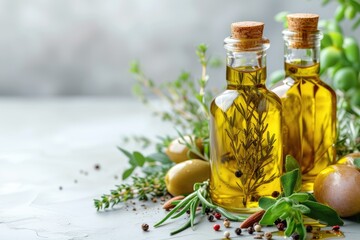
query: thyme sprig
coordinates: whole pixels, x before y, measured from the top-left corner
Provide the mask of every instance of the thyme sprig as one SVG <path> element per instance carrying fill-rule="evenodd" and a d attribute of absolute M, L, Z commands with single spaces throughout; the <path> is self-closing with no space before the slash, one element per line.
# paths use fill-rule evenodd
<path fill-rule="evenodd" d="M 216 205 L 212 204 L 212 203 L 209 197 L 208 186 L 209 188 L 209 181 L 205 181 L 202 183 L 194 183 L 194 192 L 190 194 L 182 200 L 176 204 L 176 205 L 163 219 L 156 223 L 155 223 L 154 227 L 158 227 L 162 225 L 166 221 L 169 219 L 174 219 L 178 218 L 184 214 L 188 211 L 190 212 L 189 219 L 179 228 L 171 232 L 170 235 L 176 234 L 190 227 L 194 228 L 196 217 L 200 214 L 205 215 L 207 207 L 211 209 L 222 214 L 223 216 L 232 221 L 243 221 L 247 218 L 245 216 L 235 215 Z M 201 202 L 201 210 L 197 210 L 200 206 Z"/>
<path fill-rule="evenodd" d="M 140 200 L 147 200 L 151 197 L 158 197 L 166 195 L 167 193 L 164 177 L 166 175 L 162 172 L 160 172 L 144 177 L 132 177 L 132 184 L 124 183 L 116 186 L 117 188 L 110 191 L 110 194 L 105 194 L 101 196 L 101 199 L 94 199 L 94 203 L 95 207 L 98 211 L 106 209 L 112 207 L 117 204 L 124 202 L 130 199 L 137 198 Z"/>

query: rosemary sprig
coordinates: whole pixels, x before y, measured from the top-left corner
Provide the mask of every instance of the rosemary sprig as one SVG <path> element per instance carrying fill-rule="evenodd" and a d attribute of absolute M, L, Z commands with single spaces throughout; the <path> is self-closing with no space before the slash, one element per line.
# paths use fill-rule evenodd
<path fill-rule="evenodd" d="M 164 177 L 164 173 L 160 172 L 150 175 L 144 177 L 137 177 L 133 176 L 132 179 L 133 181 L 131 185 L 126 183 L 118 185 L 116 189 L 110 191 L 110 194 L 105 194 L 101 196 L 101 199 L 94 199 L 94 203 L 95 207 L 98 211 L 112 207 L 120 202 L 124 202 L 130 199 L 137 198 L 140 200 L 147 200 L 151 197 L 158 197 L 167 194 L 167 192 Z"/>
<path fill-rule="evenodd" d="M 189 195 L 185 198 L 176 204 L 176 206 L 161 220 L 154 225 L 154 227 L 158 227 L 162 225 L 166 221 L 169 219 L 173 219 L 178 218 L 184 214 L 188 211 L 190 212 L 189 219 L 178 229 L 170 233 L 170 235 L 176 234 L 190 227 L 194 228 L 196 216 L 200 214 L 204 215 L 206 211 L 206 208 L 210 208 L 214 211 L 221 213 L 225 217 L 232 221 L 244 221 L 247 217 L 240 215 L 235 215 L 229 212 L 222 208 L 211 203 L 209 196 L 208 190 L 209 182 L 205 181 L 202 183 L 194 183 L 194 192 Z M 200 207 L 201 202 L 201 211 L 196 210 Z"/>

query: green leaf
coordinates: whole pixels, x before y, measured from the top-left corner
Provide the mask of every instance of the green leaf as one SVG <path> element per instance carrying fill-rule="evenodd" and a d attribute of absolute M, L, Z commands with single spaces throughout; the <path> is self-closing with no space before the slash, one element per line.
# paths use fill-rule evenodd
<path fill-rule="evenodd" d="M 290 13 L 289 12 L 283 11 L 275 15 L 275 17 L 274 17 L 277 22 L 282 22 L 285 29 L 286 27 L 287 29 L 287 20 L 286 16 Z"/>
<path fill-rule="evenodd" d="M 278 216 L 274 215 L 272 212 L 273 206 L 272 206 L 268 208 L 262 217 L 262 218 L 259 223 L 263 225 L 273 225 L 274 223 L 278 218 Z"/>
<path fill-rule="evenodd" d="M 135 168 L 133 165 L 132 167 L 124 171 L 122 175 L 122 179 L 124 180 L 128 178 L 133 172 L 135 169 Z"/>
<path fill-rule="evenodd" d="M 116 147 L 122 152 L 123 152 L 124 156 L 125 154 L 130 160 L 132 158 L 132 154 L 128 151 L 120 147 Z"/>
<path fill-rule="evenodd" d="M 317 202 L 310 201 L 306 201 L 302 203 L 302 204 L 306 206 L 311 210 L 310 213 L 304 214 L 305 215 L 316 220 L 326 223 L 331 226 L 336 225 L 341 225 L 345 224 L 343 222 L 336 212 L 336 211 L 329 207 Z"/>
<path fill-rule="evenodd" d="M 302 181 L 301 168 L 299 164 L 296 159 L 292 156 L 291 155 L 287 155 L 286 157 L 285 166 L 286 172 L 289 172 L 295 169 L 299 169 L 299 173 L 297 179 L 294 191 L 297 192 L 299 192 L 301 189 Z"/>
<path fill-rule="evenodd" d="M 289 195 L 289 199 L 299 202 L 303 202 L 309 199 L 309 197 L 308 193 L 293 193 L 290 197 Z"/>
<path fill-rule="evenodd" d="M 294 232 L 295 228 L 295 221 L 291 218 L 286 219 L 287 221 L 287 227 L 284 233 L 285 233 L 285 236 L 289 237 Z"/>
<path fill-rule="evenodd" d="M 280 178 L 283 189 L 285 196 L 286 197 L 290 196 L 294 191 L 297 181 L 299 173 L 299 169 L 295 169 L 282 175 Z"/>
<path fill-rule="evenodd" d="M 298 205 L 293 205 L 293 206 L 292 208 L 299 211 L 303 214 L 307 214 L 310 213 L 311 209 L 306 206 L 301 204 L 296 204 Z"/>
<path fill-rule="evenodd" d="M 133 154 L 133 158 L 134 158 L 137 164 L 137 166 L 143 167 L 142 166 L 144 165 L 145 161 L 145 157 L 139 152 L 135 151 Z"/>
<path fill-rule="evenodd" d="M 158 153 L 154 153 L 147 156 L 147 159 L 152 159 L 157 162 L 159 162 L 163 164 L 171 164 L 172 162 L 166 154 L 161 152 L 156 152 Z"/>
<path fill-rule="evenodd" d="M 352 29 L 354 30 L 358 28 L 360 24 L 360 18 L 352 25 Z"/>
<path fill-rule="evenodd" d="M 266 210 L 274 204 L 276 203 L 276 200 L 272 198 L 266 197 L 261 197 L 259 200 L 259 205 L 262 209 Z"/>
<path fill-rule="evenodd" d="M 355 158 L 354 161 L 354 165 L 358 168 L 360 168 L 360 158 Z"/>

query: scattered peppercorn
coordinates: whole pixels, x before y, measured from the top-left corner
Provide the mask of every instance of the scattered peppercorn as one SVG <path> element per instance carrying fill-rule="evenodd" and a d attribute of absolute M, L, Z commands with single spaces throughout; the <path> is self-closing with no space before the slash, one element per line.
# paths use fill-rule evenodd
<path fill-rule="evenodd" d="M 224 233 L 224 237 L 227 239 L 231 238 L 230 237 L 230 232 L 229 231 L 225 231 Z"/>
<path fill-rule="evenodd" d="M 208 215 L 211 211 L 212 210 L 208 207 L 205 208 L 205 213 Z"/>
<path fill-rule="evenodd" d="M 214 216 L 213 215 L 209 215 L 207 219 L 208 219 L 209 223 L 210 222 L 214 221 Z"/>
<path fill-rule="evenodd" d="M 214 224 L 213 228 L 215 231 L 219 231 L 220 229 L 220 225 L 218 224 Z"/>
<path fill-rule="evenodd" d="M 59 189 L 60 191 L 64 189 L 63 188 L 62 186 L 59 186 Z"/>
<path fill-rule="evenodd" d="M 221 219 L 221 214 L 217 212 L 214 214 L 214 215 L 216 219 Z"/>
<path fill-rule="evenodd" d="M 223 223 L 223 224 L 225 228 L 229 228 L 231 223 L 230 222 L 228 219 L 225 219 Z"/>
<path fill-rule="evenodd" d="M 339 231 L 340 230 L 340 226 L 338 225 L 336 225 L 332 227 L 332 230 L 335 231 Z"/>
<path fill-rule="evenodd" d="M 257 232 L 261 232 L 262 228 L 261 229 L 261 225 L 257 224 L 254 226 L 254 230 Z"/>
<path fill-rule="evenodd" d="M 100 165 L 99 164 L 95 164 L 94 167 L 95 170 L 100 170 Z"/>
<path fill-rule="evenodd" d="M 254 239 L 263 239 L 263 235 L 262 234 L 259 234 L 255 235 Z"/>
<path fill-rule="evenodd" d="M 306 232 L 311 233 L 313 229 L 313 227 L 311 225 L 307 225 L 306 228 Z"/>
<path fill-rule="evenodd" d="M 238 179 L 239 178 L 244 174 L 239 170 L 238 169 L 235 173 L 235 175 Z"/>
<path fill-rule="evenodd" d="M 142 223 L 142 227 L 141 225 L 143 231 L 148 231 L 149 227 L 149 225 L 145 223 L 143 225 Z"/>
<path fill-rule="evenodd" d="M 265 235 L 264 235 L 266 240 L 271 240 L 272 238 L 272 233 L 270 232 L 266 232 Z"/>
<path fill-rule="evenodd" d="M 281 222 L 276 225 L 276 226 L 279 231 L 284 231 L 285 230 L 285 226 L 284 223 Z"/>
<path fill-rule="evenodd" d="M 249 234 L 253 234 L 254 232 L 254 228 L 250 226 L 250 227 L 247 228 L 247 230 Z"/>
<path fill-rule="evenodd" d="M 299 234 L 295 232 L 295 233 L 292 234 L 291 237 L 293 240 L 300 240 L 300 235 Z"/>
<path fill-rule="evenodd" d="M 281 194 L 277 191 L 274 191 L 271 196 L 274 198 L 276 198 Z"/>
<path fill-rule="evenodd" d="M 242 232 L 241 228 L 236 228 L 235 231 L 236 235 L 241 235 Z"/>
<path fill-rule="evenodd" d="M 78 180 L 76 179 L 74 179 L 74 183 L 78 183 Z"/>

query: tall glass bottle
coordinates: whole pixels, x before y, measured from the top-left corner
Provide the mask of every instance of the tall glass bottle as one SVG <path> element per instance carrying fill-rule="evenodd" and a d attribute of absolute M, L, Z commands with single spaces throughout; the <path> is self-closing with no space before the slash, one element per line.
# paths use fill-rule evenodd
<path fill-rule="evenodd" d="M 265 85 L 266 77 L 266 51 L 269 47 L 269 41 L 262 36 L 264 24 L 259 22 L 239 22 L 231 24 L 232 36 L 225 39 L 224 45 L 227 52 L 227 60 L 226 73 L 227 87 L 225 91 L 213 99 L 210 108 L 211 115 L 210 126 L 211 167 L 210 190 L 210 195 L 213 202 L 229 210 L 240 212 L 255 212 L 258 208 L 258 199 L 262 196 L 277 196 L 280 191 L 280 178 L 282 167 L 281 101 L 275 94 L 266 89 Z"/>
<path fill-rule="evenodd" d="M 302 190 L 307 191 L 313 191 L 313 183 L 315 178 L 319 172 L 329 165 L 335 162 L 336 155 L 334 145 L 336 138 L 336 96 L 334 91 L 326 84 L 320 80 L 319 75 L 320 66 L 319 61 L 321 33 L 317 28 L 318 20 L 319 16 L 315 14 L 291 14 L 287 16 L 288 22 L 288 29 L 283 31 L 283 35 L 285 43 L 285 48 L 284 61 L 286 77 L 282 85 L 272 90 L 281 98 L 283 106 L 283 156 L 290 155 L 294 156 L 299 162 L 301 166 L 303 182 L 302 186 Z"/>

